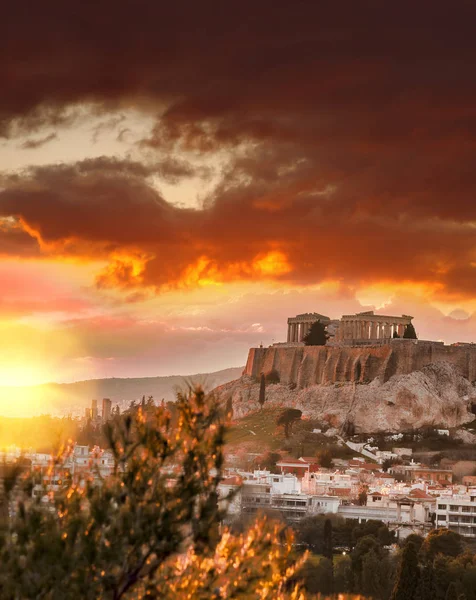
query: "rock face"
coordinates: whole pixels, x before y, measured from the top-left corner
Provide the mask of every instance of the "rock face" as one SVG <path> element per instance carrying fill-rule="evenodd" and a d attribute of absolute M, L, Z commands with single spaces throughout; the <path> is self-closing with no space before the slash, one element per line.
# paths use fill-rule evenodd
<path fill-rule="evenodd" d="M 300 386 L 295 380 L 266 385 L 266 406 L 299 408 L 305 417 L 315 419 L 326 425 L 341 430 L 350 424 L 359 432 L 398 431 L 434 425 L 456 427 L 475 418 L 471 411 L 471 405 L 476 402 L 476 387 L 467 379 L 461 375 L 458 367 L 446 362 L 436 362 L 406 374 L 393 375 L 385 381 L 378 377 L 367 384 L 349 381 L 330 383 L 312 383 Z M 239 379 L 219 387 L 214 391 L 224 403 L 231 397 L 234 417 L 240 417 L 259 409 L 259 383 L 244 370 L 244 375 Z"/>
<path fill-rule="evenodd" d="M 297 346 L 292 347 L 274 346 L 266 348 L 250 348 L 244 374 L 257 378 L 261 372 L 267 373 L 274 370 L 279 374 L 281 383 L 295 384 L 300 388 L 305 388 L 315 384 L 325 384 L 339 382 L 354 382 L 367 383 L 377 378 L 384 382 L 396 375 L 404 375 L 420 370 L 430 364 L 443 362 L 453 365 L 459 374 L 472 382 L 476 380 L 476 345 L 445 345 L 441 342 L 399 339 L 392 339 L 375 345 L 355 346 Z"/>

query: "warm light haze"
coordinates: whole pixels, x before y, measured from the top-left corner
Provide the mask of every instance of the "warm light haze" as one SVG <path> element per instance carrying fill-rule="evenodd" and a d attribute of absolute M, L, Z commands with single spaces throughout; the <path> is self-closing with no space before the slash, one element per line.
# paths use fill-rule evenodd
<path fill-rule="evenodd" d="M 351 2 L 347 10 L 314 2 L 297 3 L 291 17 L 280 3 L 237 3 L 231 12 L 207 3 L 129 5 L 123 2 L 81 5 L 79 20 L 68 2 L 29 3 L 26 24 L 16 2 L 3 6 L 1 23 L 0 102 L 0 386 L 18 386 L 106 377 L 130 377 L 208 372 L 244 364 L 248 347 L 285 339 L 287 316 L 314 310 L 332 317 L 372 309 L 390 314 L 411 313 L 420 338 L 470 342 L 476 338 L 476 237 L 475 122 L 473 65 L 475 57 L 473 18 L 463 10 L 450 16 L 442 3 L 431 3 L 431 21 L 425 3 L 412 4 L 410 14 L 397 3 L 378 3 L 368 15 Z M 459 21 L 448 33 L 448 18 Z"/>

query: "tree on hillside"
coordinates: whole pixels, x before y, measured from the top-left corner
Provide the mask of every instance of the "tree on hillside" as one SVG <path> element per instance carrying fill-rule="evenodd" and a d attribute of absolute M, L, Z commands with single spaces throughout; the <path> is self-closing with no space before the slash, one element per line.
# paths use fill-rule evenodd
<path fill-rule="evenodd" d="M 405 339 L 418 339 L 417 336 L 415 329 L 412 323 L 409 323 L 405 328 L 403 335 L 404 340 Z"/>
<path fill-rule="evenodd" d="M 393 334 L 393 338 L 395 339 L 399 339 L 400 337 L 400 336 L 396 330 L 395 330 Z"/>
<path fill-rule="evenodd" d="M 239 536 L 219 526 L 224 514 L 218 486 L 222 477 L 224 433 L 223 412 L 214 398 L 207 398 L 200 389 L 179 395 L 176 404 L 177 418 L 175 423 L 166 407 L 156 407 L 153 418 L 145 416 L 141 408 L 110 423 L 108 433 L 115 464 L 113 473 L 98 486 L 92 478 L 86 480 L 84 486 L 67 479 L 59 492 L 51 497 L 48 505 L 30 498 L 33 477 L 18 481 L 16 487 L 25 494 L 7 524 L 0 524 L 0 597 L 7 599 L 47 598 L 51 600 L 113 600 L 151 597 L 172 600 L 223 598 L 299 598 L 298 592 L 287 585 L 303 562 L 291 557 L 293 538 L 282 526 L 262 519 Z M 59 458 L 54 468 L 62 466 Z"/>
<path fill-rule="evenodd" d="M 284 426 L 285 437 L 288 438 L 291 432 L 294 422 L 300 420 L 302 415 L 302 411 L 292 408 L 285 408 L 277 418 L 276 423 L 279 426 Z"/>
<path fill-rule="evenodd" d="M 304 336 L 303 341 L 307 346 L 322 346 L 326 344 L 330 334 L 327 333 L 326 326 L 319 320 L 312 324 L 308 333 Z"/>
<path fill-rule="evenodd" d="M 266 382 L 264 373 L 261 373 L 260 378 L 260 382 L 259 397 L 258 401 L 262 409 L 266 399 L 265 395 L 266 391 Z"/>

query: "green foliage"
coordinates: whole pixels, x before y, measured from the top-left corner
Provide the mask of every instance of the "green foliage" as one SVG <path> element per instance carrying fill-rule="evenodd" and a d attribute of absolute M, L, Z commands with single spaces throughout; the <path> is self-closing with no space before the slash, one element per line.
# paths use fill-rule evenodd
<path fill-rule="evenodd" d="M 459 600 L 459 596 L 458 594 L 456 585 L 454 581 L 451 581 L 449 585 L 445 596 L 445 600 Z"/>
<path fill-rule="evenodd" d="M 261 407 L 263 407 L 264 404 L 266 399 L 266 388 L 265 390 L 266 382 L 264 373 L 261 373 L 260 380 L 259 400 L 258 400 Z"/>
<path fill-rule="evenodd" d="M 320 450 L 317 454 L 317 458 L 319 462 L 319 465 L 323 468 L 332 468 L 333 466 L 332 454 L 329 449 L 322 449 L 324 450 Z"/>
<path fill-rule="evenodd" d="M 277 418 L 276 423 L 279 426 L 284 426 L 285 437 L 289 439 L 289 435 L 291 432 L 293 423 L 298 420 L 300 420 L 302 415 L 302 411 L 298 409 L 290 408 L 285 408 Z"/>
<path fill-rule="evenodd" d="M 319 320 L 312 324 L 308 332 L 304 338 L 303 337 L 303 342 L 308 346 L 322 346 L 326 344 L 330 334 L 327 333 L 326 326 Z"/>
<path fill-rule="evenodd" d="M 422 552 L 427 560 L 432 560 L 439 554 L 455 557 L 463 553 L 463 549 L 461 537 L 460 535 L 445 528 L 430 531 L 422 546 Z"/>
<path fill-rule="evenodd" d="M 332 561 L 325 557 L 312 556 L 306 562 L 297 574 L 298 578 L 302 580 L 305 590 L 311 594 L 332 594 L 334 581 Z"/>
<path fill-rule="evenodd" d="M 363 490 L 359 492 L 358 497 L 358 504 L 361 506 L 365 506 L 367 502 L 368 495 L 366 490 Z"/>
<path fill-rule="evenodd" d="M 270 597 L 285 598 L 285 585 L 300 565 L 291 559 L 293 537 L 280 526 L 261 520 L 241 535 L 232 535 L 227 529 L 219 530 L 219 524 L 224 514 L 218 495 L 218 485 L 222 476 L 224 427 L 221 409 L 213 399 L 207 399 L 200 389 L 186 394 L 178 394 L 176 423 L 172 424 L 172 414 L 163 406 L 147 413 L 140 408 L 112 423 L 106 430 L 115 461 L 114 474 L 97 484 L 92 477 L 81 487 L 70 480 L 47 505 L 31 500 L 31 477 L 17 483 L 18 493 L 23 495 L 14 517 L 0 530 L 0 587 L 2 599 L 94 600 L 148 597 L 168 600 L 203 599 L 216 597 L 215 589 L 227 589 L 227 597 L 240 598 L 258 597 L 267 588 Z"/>
<path fill-rule="evenodd" d="M 394 587 L 390 600 L 413 600 L 417 589 L 419 577 L 418 554 L 418 550 L 416 545 L 411 542 L 405 545 L 403 549 Z"/>
<path fill-rule="evenodd" d="M 328 559 L 332 562 L 333 558 L 333 546 L 332 521 L 327 517 L 324 523 L 323 540 L 323 553 L 324 557 Z"/>
<path fill-rule="evenodd" d="M 272 370 L 266 373 L 265 376 L 265 382 L 271 384 L 276 384 L 280 382 L 280 377 L 278 371 L 274 369 L 272 369 Z"/>
<path fill-rule="evenodd" d="M 415 600 L 434 600 L 435 596 L 435 590 L 433 574 L 433 569 L 431 564 L 423 564 L 420 570 L 420 575 L 415 593 Z"/>
<path fill-rule="evenodd" d="M 398 333 L 396 332 L 398 331 L 394 331 L 393 336 L 394 339 L 399 339 L 400 337 Z"/>
<path fill-rule="evenodd" d="M 411 323 L 406 326 L 403 334 L 403 338 L 406 339 L 418 339 L 417 336 L 415 329 L 412 323 Z"/>
<path fill-rule="evenodd" d="M 273 473 L 279 473 L 279 467 L 276 467 L 276 463 L 280 461 L 282 457 L 279 453 L 270 451 L 254 459 L 253 463 L 255 467 L 260 469 L 267 470 Z"/>
<path fill-rule="evenodd" d="M 370 549 L 363 557 L 362 562 L 362 579 L 361 592 L 365 595 L 374 598 L 381 598 L 384 592 L 384 588 L 382 579 L 380 573 L 381 560 L 374 549 Z"/>

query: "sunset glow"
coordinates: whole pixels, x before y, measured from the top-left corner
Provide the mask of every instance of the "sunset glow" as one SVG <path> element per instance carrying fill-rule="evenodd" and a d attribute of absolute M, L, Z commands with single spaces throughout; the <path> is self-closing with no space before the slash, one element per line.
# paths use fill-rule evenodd
<path fill-rule="evenodd" d="M 462 18 L 457 40 L 443 44 L 446 20 L 436 7 L 431 29 L 424 9 L 412 8 L 412 26 L 397 6 L 380 6 L 374 18 L 386 24 L 385 35 L 353 9 L 345 13 L 304 3 L 294 26 L 288 30 L 285 13 L 265 1 L 246 30 L 233 27 L 248 15 L 244 5 L 232 19 L 190 5 L 186 20 L 173 6 L 135 26 L 129 10 L 114 6 L 115 31 L 128 30 L 128 54 L 114 31 L 98 29 L 99 16 L 84 19 L 85 31 L 78 35 L 66 5 L 56 3 L 51 13 L 34 4 L 28 27 L 13 8 L 5 20 L 22 32 L 18 44 L 7 30 L 0 75 L 4 91 L 0 100 L 0 319 L 2 334 L 0 385 L 20 385 L 95 377 L 153 375 L 215 370 L 244 364 L 248 347 L 285 339 L 287 316 L 313 310 L 332 316 L 372 309 L 398 314 L 412 312 L 420 337 L 430 336 L 450 342 L 471 340 L 476 336 L 475 263 L 474 143 L 471 134 L 474 116 L 467 99 L 473 84 L 458 64 L 471 64 L 472 49 L 460 43 L 471 20 Z M 183 30 L 179 53 L 172 31 Z"/>

